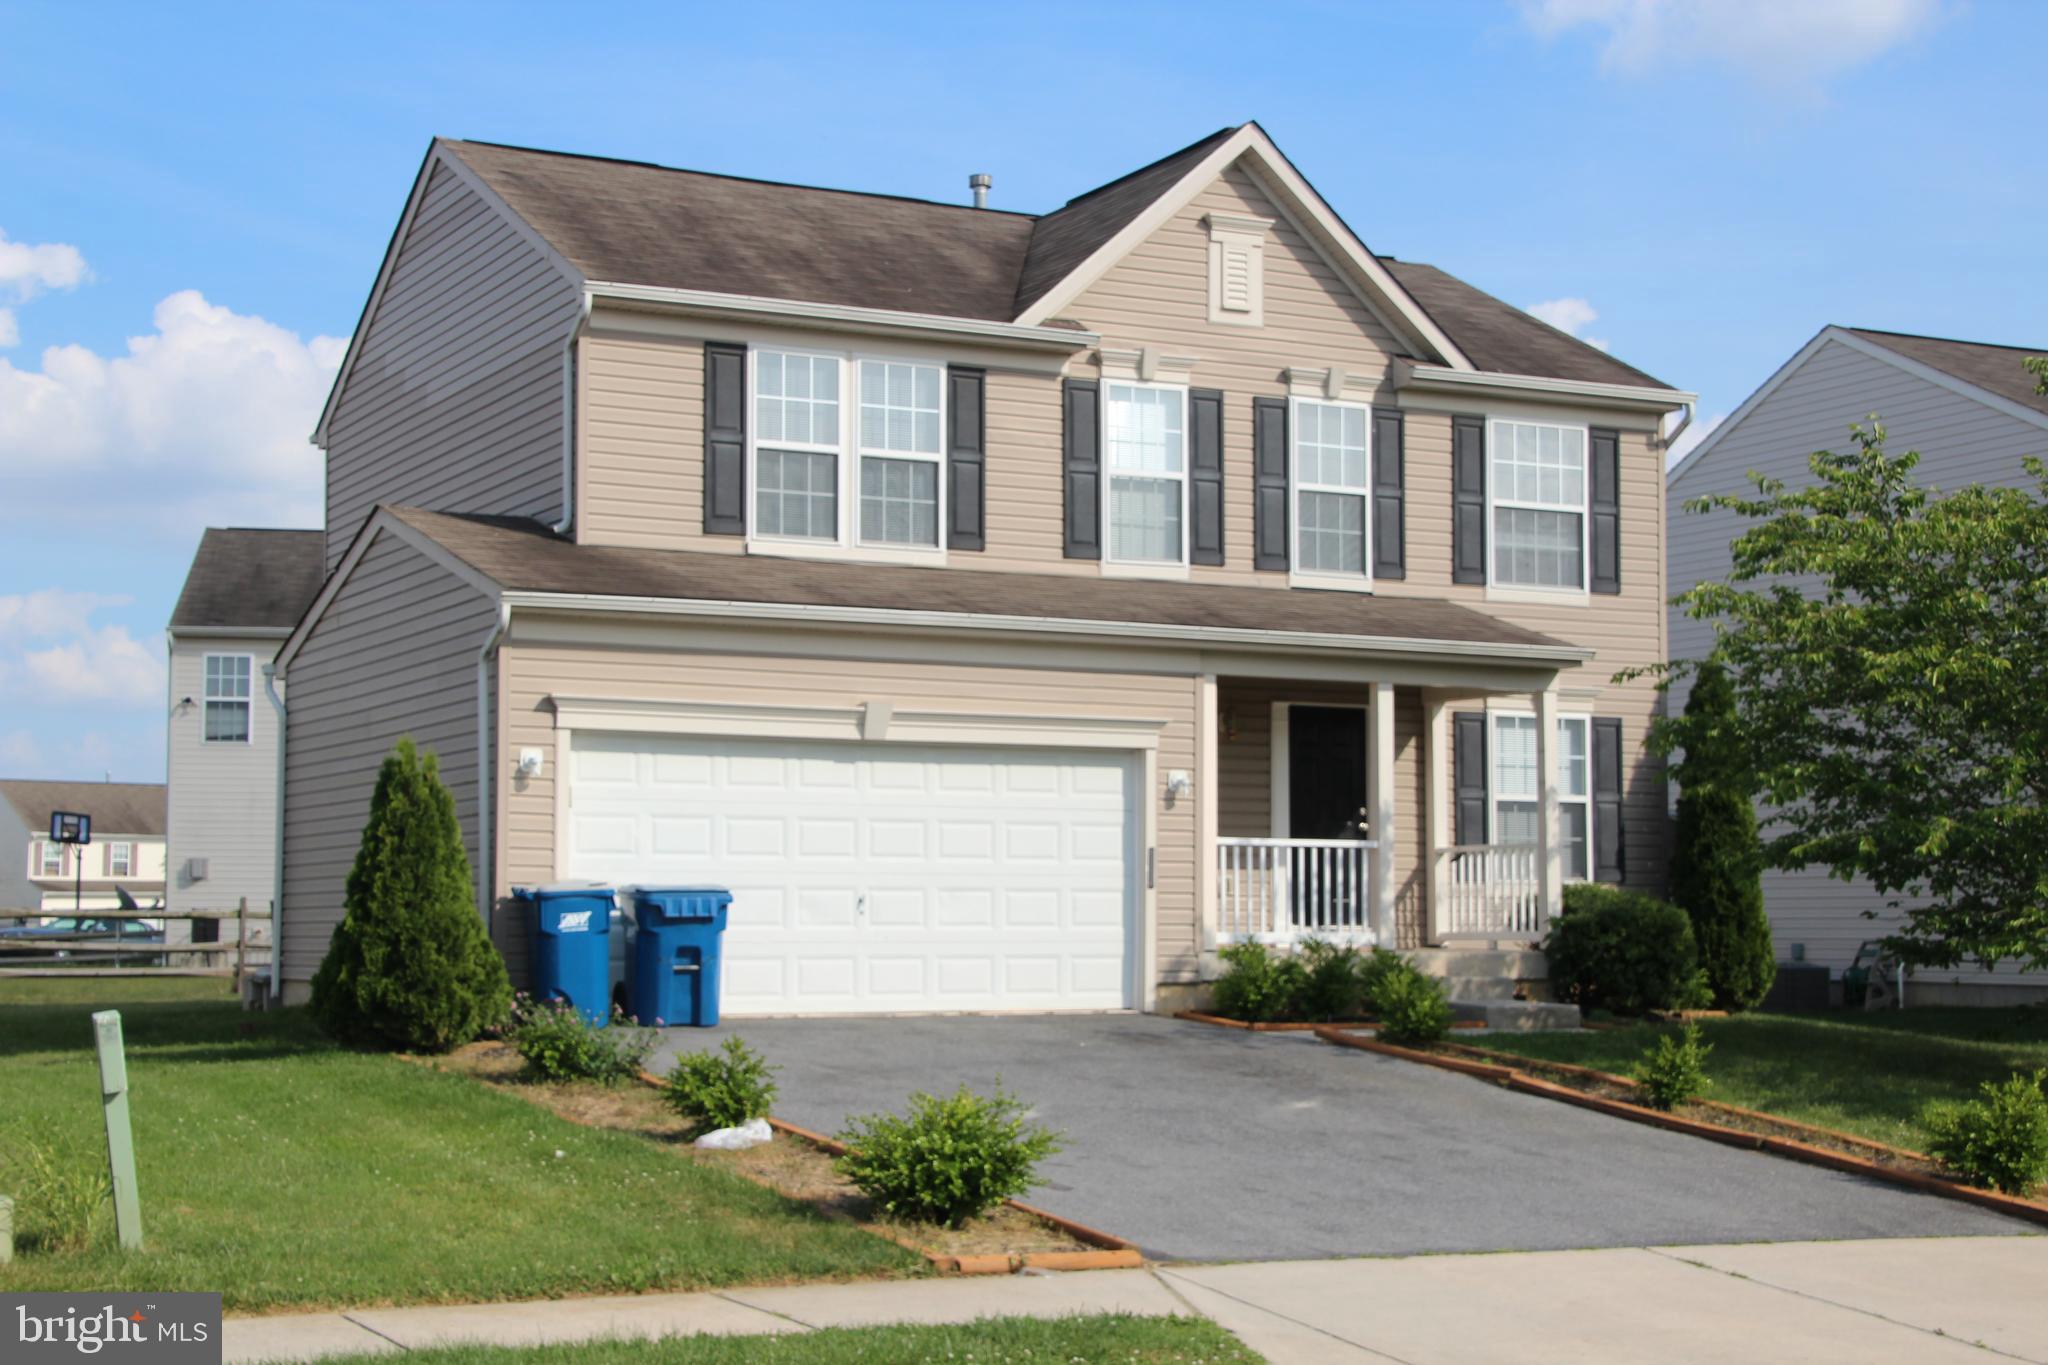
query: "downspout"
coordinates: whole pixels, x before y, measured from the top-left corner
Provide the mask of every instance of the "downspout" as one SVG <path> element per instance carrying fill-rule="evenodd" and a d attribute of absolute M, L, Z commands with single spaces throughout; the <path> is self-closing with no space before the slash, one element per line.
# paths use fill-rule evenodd
<path fill-rule="evenodd" d="M 511 604 L 501 599 L 493 626 L 480 649 L 477 658 L 477 790 L 479 864 L 477 882 L 478 908 L 488 934 L 493 928 L 495 901 L 493 834 L 496 812 L 490 780 L 491 762 L 495 747 L 490 733 L 489 670 L 495 651 L 509 628 Z"/>
<path fill-rule="evenodd" d="M 1672 448 L 1683 433 L 1693 422 L 1697 406 L 1696 402 L 1689 402 L 1684 405 L 1684 416 L 1677 426 L 1662 438 L 1663 447 L 1667 452 Z"/>
<path fill-rule="evenodd" d="M 582 293 L 578 318 L 569 331 L 563 346 L 562 363 L 562 414 L 563 418 L 562 463 L 562 518 L 551 528 L 558 534 L 567 534 L 573 529 L 575 516 L 575 481 L 574 458 L 577 415 L 575 404 L 575 348 L 587 326 L 592 311 L 594 295 L 586 288 Z"/>
<path fill-rule="evenodd" d="M 277 671 L 275 660 L 262 667 L 266 694 L 273 708 L 276 724 L 276 785 L 274 805 L 273 888 L 272 902 L 270 994 L 273 1002 L 280 1001 L 282 996 L 283 946 L 282 906 L 284 882 L 285 789 L 286 771 L 286 707 L 277 689 Z"/>

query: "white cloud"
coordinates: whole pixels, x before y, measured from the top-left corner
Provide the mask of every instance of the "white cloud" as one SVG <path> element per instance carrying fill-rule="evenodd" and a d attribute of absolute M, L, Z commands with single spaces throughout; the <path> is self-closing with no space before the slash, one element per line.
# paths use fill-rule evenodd
<path fill-rule="evenodd" d="M 12 310 L 7 308 L 0 308 L 0 349 L 10 348 L 19 342 L 19 329 L 17 321 Z"/>
<path fill-rule="evenodd" d="M 27 299 L 44 289 L 71 289 L 91 276 L 82 253 L 74 246 L 58 243 L 33 244 L 9 241 L 4 231 L 0 231 L 0 288 L 8 289 L 19 299 Z"/>
<path fill-rule="evenodd" d="M 129 598 L 45 588 L 28 594 L 0 596 L 0 696 L 57 707 L 97 702 L 136 707 L 161 703 L 166 680 L 162 651 L 136 640 L 126 625 L 96 623 L 92 617 L 105 608 L 127 605 Z"/>
<path fill-rule="evenodd" d="M 307 440 L 347 344 L 341 337 L 305 338 L 265 320 L 210 303 L 195 290 L 168 295 L 154 310 L 154 332 L 129 339 L 125 355 L 103 356 L 77 344 L 46 348 L 39 368 L 21 368 L 0 357 L 0 504 L 15 518 L 82 525 L 99 534 L 131 534 L 140 529 L 187 539 L 206 524 L 317 525 L 321 522 L 322 469 L 318 452 Z"/>
<path fill-rule="evenodd" d="M 1642 77 L 1672 65 L 1704 61 L 1732 68 L 1766 84 L 1787 86 L 1820 81 L 1868 62 L 1926 31 L 1944 12 L 1946 0 L 1518 0 L 1525 24 L 1546 39 L 1586 25 L 1606 32 L 1599 57 L 1602 70 Z"/>
<path fill-rule="evenodd" d="M 1726 420 L 1728 414 L 1722 413 L 1702 419 L 1697 418 L 1679 437 L 1667 452 L 1667 468 L 1675 465 L 1684 458 Z"/>
<path fill-rule="evenodd" d="M 1540 320 L 1573 336 L 1602 351 L 1610 349 L 1606 340 L 1584 335 L 1584 329 L 1597 320 L 1599 313 L 1586 299 L 1579 297 L 1565 297 L 1532 304 L 1526 311 Z"/>

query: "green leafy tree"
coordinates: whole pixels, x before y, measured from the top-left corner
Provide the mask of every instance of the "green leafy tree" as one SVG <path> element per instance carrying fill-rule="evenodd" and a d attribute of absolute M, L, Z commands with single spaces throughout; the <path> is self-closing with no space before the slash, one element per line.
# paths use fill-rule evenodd
<path fill-rule="evenodd" d="M 2048 466 L 2029 458 L 2030 489 L 1971 486 L 1943 495 L 1915 483 L 1916 453 L 1888 454 L 1881 425 L 1854 429 L 1855 449 L 1810 456 L 1814 485 L 1797 491 L 1753 474 L 1753 492 L 1693 500 L 1688 510 L 1726 509 L 1753 524 L 1735 540 L 1729 582 L 1702 582 L 1677 600 L 1690 616 L 1715 623 L 1711 661 L 1727 669 L 1754 788 L 1776 808 L 1763 848 L 1767 865 L 1790 869 L 1821 865 L 1845 880 L 1865 876 L 1894 906 L 1913 900 L 1889 945 L 1910 963 L 1940 966 L 2013 959 L 2048 967 L 2048 528 Z M 1666 752 L 1705 740 L 1705 722 L 1689 715 L 1661 723 L 1652 742 Z M 1675 677 L 1698 668 L 1681 662 L 1664 670 Z"/>
<path fill-rule="evenodd" d="M 1688 913 L 1714 1007 L 1745 1010 L 1759 1003 L 1770 988 L 1776 971 L 1770 927 L 1765 911 L 1761 879 L 1762 861 L 1746 748 L 1737 721 L 1734 689 L 1724 668 L 1710 661 L 1699 670 L 1686 706 L 1688 745 L 1676 772 L 1680 787 L 1671 875 L 1672 901 Z"/>
<path fill-rule="evenodd" d="M 312 984 L 312 1012 L 325 1032 L 349 1045 L 443 1052 L 470 1040 L 506 1016 L 512 993 L 503 962 L 488 940 L 475 907 L 473 883 L 452 796 L 439 778 L 437 758 L 402 738 L 381 768 L 357 855 L 346 882 L 344 915 Z"/>

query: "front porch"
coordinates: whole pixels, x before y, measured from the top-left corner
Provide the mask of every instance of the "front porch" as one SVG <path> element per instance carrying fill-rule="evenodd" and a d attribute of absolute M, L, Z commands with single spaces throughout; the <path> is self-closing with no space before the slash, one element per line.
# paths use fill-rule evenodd
<path fill-rule="evenodd" d="M 1559 696 L 1554 684 L 1539 690 L 1482 690 L 1391 683 L 1342 684 L 1222 677 L 1213 682 L 1212 803 L 1214 831 L 1204 830 L 1211 894 L 1212 947 L 1250 941 L 1285 947 L 1314 936 L 1364 947 L 1501 949 L 1539 945 L 1561 901 L 1572 839 L 1585 837 L 1583 824 L 1566 825 L 1564 786 L 1587 782 L 1583 753 L 1560 755 Z M 1490 786 L 1489 723 L 1454 725 L 1454 716 L 1527 715 L 1513 730 L 1534 751 L 1512 756 L 1529 785 L 1504 802 Z"/>

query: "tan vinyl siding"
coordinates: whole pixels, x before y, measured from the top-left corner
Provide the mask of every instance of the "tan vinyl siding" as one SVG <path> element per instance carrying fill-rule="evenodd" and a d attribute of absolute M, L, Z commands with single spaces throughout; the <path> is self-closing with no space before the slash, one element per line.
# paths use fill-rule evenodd
<path fill-rule="evenodd" d="M 2048 431 L 1846 345 L 1829 339 L 1683 473 L 1671 486 L 1669 518 L 1671 592 L 1680 594 L 1702 581 L 1722 581 L 1731 569 L 1730 543 L 1744 525 L 1732 512 L 1686 513 L 1681 505 L 1688 499 L 1750 490 L 1750 470 L 1798 487 L 1812 482 L 1807 460 L 1812 451 L 1851 449 L 1850 426 L 1876 415 L 1887 429 L 1887 449 L 1921 451 L 1921 482 L 1950 489 L 1973 483 L 2031 487 L 2021 462 L 2026 455 L 2048 453 Z M 1850 964 L 1860 943 L 1887 934 L 1897 919 L 1867 880 L 1836 880 L 1822 867 L 1793 872 L 1765 872 L 1765 896 L 1779 959 L 1788 961 L 1793 943 L 1804 944 L 1806 959 L 1838 970 Z M 1971 985 L 2043 985 L 2043 976 L 2006 964 L 1990 975 L 1978 970 L 1916 972 L 1915 981 L 1958 981 Z M 1671 609 L 1669 625 L 1673 658 L 1699 658 L 1712 647 L 1712 626 Z M 1682 708 L 1687 689 L 1674 689 L 1671 705 Z M 1862 917 L 1865 910 L 1881 911 L 1875 920 Z"/>
<path fill-rule="evenodd" d="M 670 549 L 743 551 L 743 537 L 703 535 L 703 349 L 701 341 L 608 334 L 594 327 L 579 344 L 579 492 L 578 537 L 583 543 Z"/>
<path fill-rule="evenodd" d="M 341 917 L 345 880 L 356 853 L 381 762 L 400 737 L 411 736 L 422 749 L 438 755 L 441 777 L 454 797 L 472 868 L 477 866 L 476 656 L 495 622 L 495 605 L 482 593 L 391 533 L 377 536 L 289 666 L 283 948 L 286 981 L 310 980 Z"/>
<path fill-rule="evenodd" d="M 278 718 L 265 693 L 262 671 L 282 641 L 220 638 L 181 634 L 172 641 L 169 664 L 171 707 L 168 717 L 168 752 L 166 908 L 176 913 L 196 909 L 233 909 L 245 897 L 253 911 L 267 911 L 275 894 Z M 204 743 L 205 659 L 211 655 L 239 655 L 251 659 L 251 729 L 249 744 Z M 190 923 L 172 920 L 165 926 L 171 941 L 187 941 Z M 187 873 L 193 858 L 206 859 L 207 877 L 195 883 Z M 221 937 L 231 940 L 235 929 L 227 924 Z"/>
<path fill-rule="evenodd" d="M 580 293 L 549 258 L 452 172 L 436 164 L 429 177 L 349 376 L 329 422 L 327 453 L 328 562 L 332 569 L 377 504 L 407 504 L 445 511 L 486 512 L 558 520 L 562 513 L 562 344 L 580 308 Z"/>
<path fill-rule="evenodd" d="M 1156 758 L 1162 787 L 1166 771 L 1194 768 L 1195 680 L 1191 677 L 881 661 L 871 662 L 516 642 L 504 654 L 508 710 L 506 753 L 537 747 L 546 757 L 541 776 L 516 782 L 507 802 L 504 847 L 508 885 L 542 882 L 555 878 L 555 785 L 563 772 L 554 750 L 553 694 L 837 707 L 887 700 L 899 707 L 1038 715 L 1123 716 L 1167 721 Z M 1167 806 L 1155 790 L 1158 841 L 1158 978 L 1163 981 L 1190 980 L 1196 974 L 1197 934 L 1194 887 L 1195 827 L 1192 802 Z"/>

